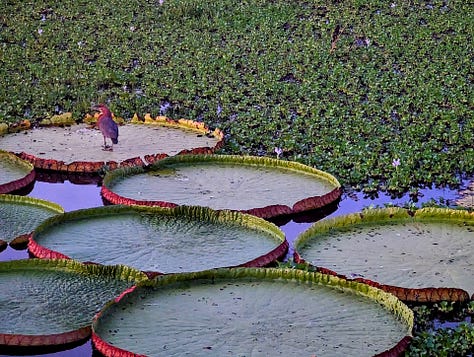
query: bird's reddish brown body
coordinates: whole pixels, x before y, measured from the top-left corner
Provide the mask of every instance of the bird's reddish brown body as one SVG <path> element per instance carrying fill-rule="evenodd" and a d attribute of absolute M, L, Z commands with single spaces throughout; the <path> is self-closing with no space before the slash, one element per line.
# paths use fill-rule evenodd
<path fill-rule="evenodd" d="M 103 104 L 98 104 L 92 108 L 100 112 L 97 122 L 97 125 L 102 133 L 104 140 L 104 150 L 108 150 L 113 151 L 113 145 L 118 143 L 118 126 L 112 118 L 111 112 L 107 106 Z M 108 146 L 106 143 L 106 138 L 111 138 L 112 145 Z"/>

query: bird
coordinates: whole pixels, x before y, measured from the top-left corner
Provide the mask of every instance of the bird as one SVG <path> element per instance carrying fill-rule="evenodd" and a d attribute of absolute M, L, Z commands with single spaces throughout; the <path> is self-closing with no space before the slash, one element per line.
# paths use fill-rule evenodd
<path fill-rule="evenodd" d="M 99 116 L 97 121 L 97 125 L 102 133 L 104 139 L 104 143 L 103 150 L 106 151 L 113 151 L 113 144 L 118 144 L 118 137 L 119 133 L 118 130 L 118 126 L 114 120 L 112 119 L 112 115 L 110 109 L 104 104 L 98 104 L 94 106 L 91 109 L 99 111 Z M 112 145 L 108 146 L 106 142 L 106 138 L 111 138 Z"/>

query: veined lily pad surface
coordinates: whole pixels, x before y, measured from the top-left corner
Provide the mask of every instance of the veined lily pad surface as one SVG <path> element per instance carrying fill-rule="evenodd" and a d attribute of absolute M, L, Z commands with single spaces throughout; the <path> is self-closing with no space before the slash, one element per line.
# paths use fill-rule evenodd
<path fill-rule="evenodd" d="M 196 271 L 218 267 L 246 265 L 251 266 L 265 266 L 283 256 L 289 247 L 284 234 L 277 226 L 255 216 L 229 211 L 214 211 L 208 208 L 183 206 L 171 209 L 158 207 L 130 206 L 108 206 L 70 212 L 47 221 L 36 229 L 28 246 L 30 252 L 37 257 L 44 258 L 69 257 L 83 262 L 88 261 L 103 264 L 125 264 L 147 272 L 171 273 Z"/>
<path fill-rule="evenodd" d="M 93 342 L 98 349 L 107 356 L 132 356 L 132 354 L 119 354 L 118 351 L 150 356 L 182 356 L 187 354 L 195 356 L 298 356 L 370 356 L 392 350 L 401 351 L 409 342 L 413 325 L 413 312 L 394 296 L 364 284 L 349 281 L 328 275 L 289 269 L 238 268 L 234 269 L 219 269 L 189 274 L 178 274 L 158 277 L 148 286 L 142 286 L 123 296 L 120 300 L 110 304 L 96 316 L 93 326 Z"/>
<path fill-rule="evenodd" d="M 415 211 L 413 216 L 409 215 L 407 210 L 397 208 L 366 210 L 358 214 L 347 215 L 315 223 L 311 228 L 299 236 L 295 242 L 295 258 L 352 278 L 362 278 L 393 287 L 399 287 L 397 296 L 405 300 L 461 300 L 468 299 L 468 292 L 474 292 L 474 215 L 466 211 L 459 210 L 427 208 Z M 442 290 L 428 289 L 434 287 Z M 450 288 L 445 291 L 441 288 Z"/>
<path fill-rule="evenodd" d="M 102 195 L 107 201 L 118 204 L 173 205 L 197 205 L 220 209 L 228 209 L 246 212 L 265 218 L 298 213 L 308 210 L 320 208 L 337 200 L 341 194 L 341 187 L 336 178 L 329 174 L 299 163 L 260 157 L 213 155 L 187 155 L 165 158 L 146 168 L 123 169 L 106 174 L 101 191 Z"/>
<path fill-rule="evenodd" d="M 222 144 L 222 138 L 219 131 L 212 133 L 202 125 L 195 128 L 186 121 L 184 124 L 153 121 L 149 124 L 127 124 L 119 127 L 119 143 L 115 145 L 112 152 L 102 150 L 103 138 L 99 130 L 92 128 L 85 124 L 74 125 L 67 127 L 41 127 L 25 131 L 0 136 L 0 149 L 15 153 L 32 162 L 37 168 L 72 172 L 97 172 L 105 165 L 114 168 L 120 165 L 130 166 L 143 165 L 147 162 L 152 162 L 156 160 L 156 156 L 165 155 L 173 155 L 183 152 L 202 151 L 206 152 L 211 151 Z"/>
<path fill-rule="evenodd" d="M 146 275 L 136 270 L 123 266 L 115 266 L 85 265 L 72 260 L 49 260 L 28 259 L 6 262 L 0 262 L 0 302 L 0 346 L 13 346 L 32 347 L 67 344 L 90 336 L 90 325 L 95 313 L 108 301 L 116 297 L 138 282 L 147 279 Z"/>
<path fill-rule="evenodd" d="M 33 165 L 26 161 L 22 160 L 10 153 L 0 150 L 0 194 L 11 193 L 27 186 L 33 182 L 35 178 L 35 173 Z"/>
<path fill-rule="evenodd" d="M 4 194 L 0 196 L 0 239 L 10 243 L 16 238 L 28 234 L 36 228 L 41 223 L 46 219 L 64 212 L 62 207 L 54 203 L 47 201 L 24 196 Z"/>

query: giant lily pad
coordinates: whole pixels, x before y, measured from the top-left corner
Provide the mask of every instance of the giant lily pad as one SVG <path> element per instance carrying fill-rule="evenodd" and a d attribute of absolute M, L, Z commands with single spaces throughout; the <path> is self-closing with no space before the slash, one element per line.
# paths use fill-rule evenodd
<path fill-rule="evenodd" d="M 90 327 L 92 319 L 97 310 L 112 298 L 116 297 L 139 281 L 147 279 L 146 275 L 136 270 L 122 266 L 107 267 L 96 265 L 84 265 L 72 260 L 48 260 L 29 259 L 4 262 L 0 262 L 0 322 L 0 347 L 10 346 L 35 347 L 66 344 L 87 338 L 90 334 Z"/>
<path fill-rule="evenodd" d="M 0 194 L 11 193 L 22 189 L 34 182 L 35 176 L 34 168 L 32 164 L 24 160 L 22 160 L 10 153 L 0 150 Z"/>
<path fill-rule="evenodd" d="M 394 296 L 364 284 L 349 281 L 328 275 L 288 269 L 237 268 L 233 269 L 220 269 L 189 274 L 176 274 L 159 277 L 147 286 L 141 286 L 109 304 L 94 318 L 92 340 L 99 351 L 107 356 L 167 355 L 220 356 L 281 355 L 286 356 L 369 356 L 373 355 L 390 356 L 400 355 L 409 342 L 413 325 L 413 312 Z"/>
<path fill-rule="evenodd" d="M 113 152 L 103 151 L 101 147 L 103 140 L 100 131 L 85 124 L 72 125 L 67 127 L 40 127 L 17 133 L 13 133 L 0 136 L 0 148 L 16 154 L 22 158 L 33 163 L 36 168 L 67 172 L 98 172 L 105 166 L 112 169 L 118 166 L 140 166 L 155 161 L 164 156 L 182 153 L 192 153 L 211 152 L 222 145 L 223 135 L 219 130 L 211 131 L 203 124 L 185 120 L 174 121 L 167 118 L 160 117 L 155 120 L 149 120 L 145 123 L 135 122 L 120 126 L 119 144 L 114 146 Z"/>
<path fill-rule="evenodd" d="M 459 196 L 456 201 L 456 204 L 463 207 L 467 208 L 472 209 L 474 208 L 474 181 L 471 181 L 467 186 L 467 188 L 459 192 Z"/>
<path fill-rule="evenodd" d="M 365 211 L 315 223 L 311 228 L 299 236 L 295 242 L 295 260 L 308 262 L 327 271 L 354 278 L 378 283 L 379 287 L 392 292 L 403 300 L 416 301 L 467 300 L 469 296 L 467 291 L 474 291 L 474 214 L 459 210 L 426 208 L 416 211 L 412 217 L 407 210 L 399 208 L 390 208 Z"/>
<path fill-rule="evenodd" d="M 48 220 L 36 229 L 28 245 L 29 250 L 34 256 L 42 258 L 71 258 L 82 261 L 89 261 L 102 264 L 125 264 L 147 272 L 171 273 L 196 271 L 218 267 L 237 266 L 265 266 L 283 256 L 289 246 L 282 231 L 274 225 L 259 218 L 237 212 L 225 211 L 218 212 L 202 207 L 179 207 L 172 209 L 156 207 L 109 206 L 69 212 Z"/>
<path fill-rule="evenodd" d="M 13 246 L 20 246 L 27 243 L 27 235 L 39 225 L 43 221 L 50 217 L 64 212 L 62 207 L 54 203 L 48 201 L 22 196 L 4 194 L 0 196 L 0 239 L 5 242 L 9 243 Z"/>
<path fill-rule="evenodd" d="M 184 205 L 197 205 L 210 207 L 214 209 L 231 209 L 253 214 L 260 217 L 267 218 L 298 213 L 323 207 L 337 200 L 341 194 L 340 184 L 332 175 L 299 163 L 260 157 L 213 155 L 187 155 L 167 158 L 145 168 L 122 169 L 118 171 L 107 173 L 100 192 L 106 201 L 117 204 L 133 204 L 167 206 Z"/>

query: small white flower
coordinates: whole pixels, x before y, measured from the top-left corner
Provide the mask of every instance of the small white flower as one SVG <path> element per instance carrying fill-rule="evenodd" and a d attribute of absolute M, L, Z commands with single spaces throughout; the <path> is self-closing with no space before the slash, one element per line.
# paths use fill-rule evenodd
<path fill-rule="evenodd" d="M 37 31 L 40 36 L 43 32 L 43 29 L 39 28 L 38 31 Z"/>
<path fill-rule="evenodd" d="M 391 3 L 390 6 L 392 8 L 396 7 L 396 3 Z"/>

